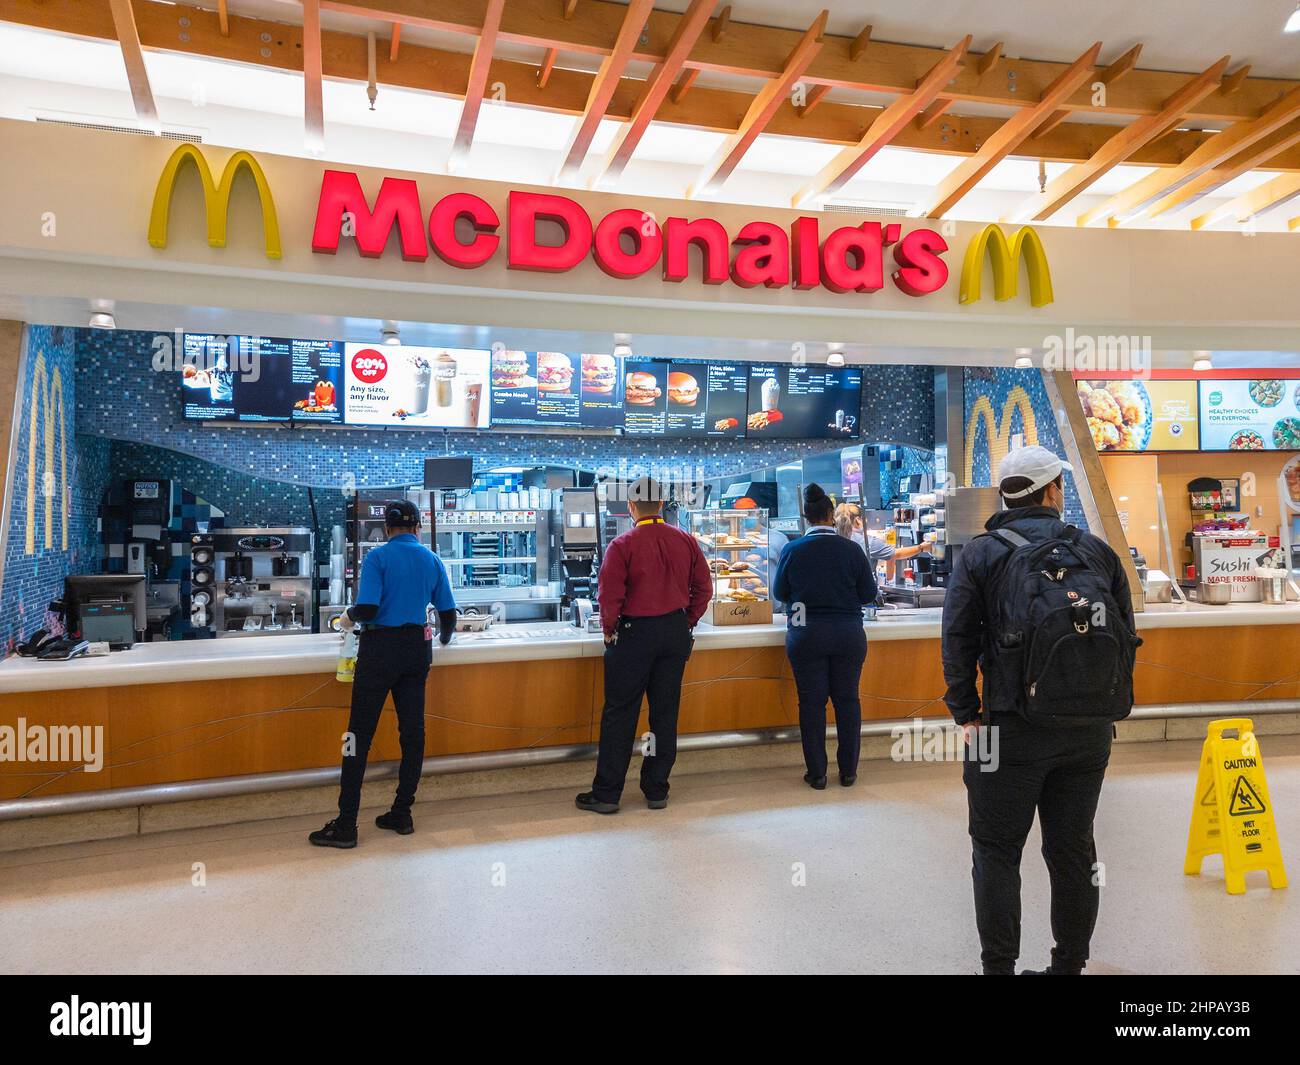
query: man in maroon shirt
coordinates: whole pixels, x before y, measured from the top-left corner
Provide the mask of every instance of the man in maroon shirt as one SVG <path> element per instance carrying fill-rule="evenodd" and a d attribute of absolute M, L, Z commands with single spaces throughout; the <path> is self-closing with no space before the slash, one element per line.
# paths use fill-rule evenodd
<path fill-rule="evenodd" d="M 662 487 L 645 476 L 629 486 L 629 507 L 635 526 L 609 543 L 598 574 L 600 615 L 605 639 L 604 670 L 605 702 L 603 707 L 597 768 L 591 791 L 575 797 L 578 808 L 604 814 L 617 813 L 632 753 L 643 695 L 648 699 L 650 735 L 641 770 L 640 786 L 651 809 L 665 809 L 677 741 L 677 720 L 682 678 L 693 644 L 692 631 L 712 597 L 712 581 L 708 563 L 693 536 L 665 523 L 662 517 Z"/>

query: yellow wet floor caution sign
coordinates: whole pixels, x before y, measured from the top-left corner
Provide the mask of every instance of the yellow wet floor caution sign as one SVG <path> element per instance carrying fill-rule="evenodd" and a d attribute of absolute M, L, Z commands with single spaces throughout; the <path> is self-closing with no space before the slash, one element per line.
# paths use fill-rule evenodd
<path fill-rule="evenodd" d="M 1257 737 L 1251 719 L 1226 719 L 1209 722 L 1195 792 L 1184 870 L 1187 875 L 1198 875 L 1205 856 L 1218 853 L 1223 856 L 1226 889 L 1231 894 L 1245 893 L 1245 873 L 1251 870 L 1266 870 L 1271 888 L 1286 888 L 1287 881 Z"/>

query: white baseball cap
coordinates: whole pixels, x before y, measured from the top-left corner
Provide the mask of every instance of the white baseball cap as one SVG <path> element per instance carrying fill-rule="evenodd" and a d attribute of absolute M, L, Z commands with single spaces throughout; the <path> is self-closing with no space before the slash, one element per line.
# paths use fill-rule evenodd
<path fill-rule="evenodd" d="M 1046 448 L 1035 444 L 1010 451 L 1001 461 L 998 473 L 999 483 L 1011 478 L 1028 478 L 1031 483 L 1029 487 L 1015 493 L 1001 492 L 1005 499 L 1017 499 L 1029 496 L 1055 481 L 1063 471 L 1072 471 L 1072 467 Z"/>

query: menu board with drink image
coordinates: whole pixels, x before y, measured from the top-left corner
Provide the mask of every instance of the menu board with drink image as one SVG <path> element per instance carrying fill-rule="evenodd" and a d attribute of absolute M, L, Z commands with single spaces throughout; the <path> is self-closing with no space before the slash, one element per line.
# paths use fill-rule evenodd
<path fill-rule="evenodd" d="M 330 424 L 341 422 L 341 385 L 343 344 L 331 341 L 240 336 L 230 337 L 213 334 L 184 334 L 182 364 L 183 416 L 188 419 L 218 421 L 257 422 L 297 420 Z"/>
<path fill-rule="evenodd" d="M 848 439 L 857 436 L 862 384 L 861 370 L 851 367 L 830 367 L 822 365 L 772 364 L 755 364 L 750 367 L 747 423 L 747 437 Z"/>
<path fill-rule="evenodd" d="M 347 344 L 344 352 L 345 424 L 379 427 L 486 429 L 490 423 L 490 404 L 487 397 L 490 352 L 481 350 Z"/>
<path fill-rule="evenodd" d="M 497 426 L 508 425 L 602 428 L 622 425 L 622 410 L 614 389 L 617 376 L 616 360 L 610 355 L 574 355 L 558 352 L 525 352 L 497 347 L 491 352 L 491 393 L 492 423 Z"/>

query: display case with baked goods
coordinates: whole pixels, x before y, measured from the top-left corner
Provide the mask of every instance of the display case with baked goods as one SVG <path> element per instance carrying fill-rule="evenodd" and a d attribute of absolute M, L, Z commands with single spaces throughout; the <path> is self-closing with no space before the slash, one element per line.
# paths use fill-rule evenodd
<path fill-rule="evenodd" d="M 716 509 L 690 512 L 690 530 L 702 547 L 713 577 L 713 599 L 706 617 L 715 625 L 765 624 L 771 622 L 773 613 L 769 590 L 769 544 L 768 511 L 762 508 Z"/>

